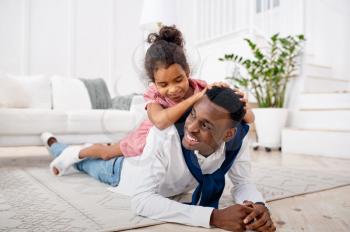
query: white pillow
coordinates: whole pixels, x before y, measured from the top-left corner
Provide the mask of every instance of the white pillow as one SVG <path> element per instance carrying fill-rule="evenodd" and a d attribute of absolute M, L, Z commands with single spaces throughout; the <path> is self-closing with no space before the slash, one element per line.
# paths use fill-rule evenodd
<path fill-rule="evenodd" d="M 30 103 L 29 107 L 31 108 L 50 109 L 52 108 L 51 99 L 51 88 L 50 79 L 47 77 L 43 75 L 39 75 L 21 76 L 16 75 L 8 74 L 8 77 L 12 78 L 19 82 L 24 90 L 27 92 L 30 97 Z"/>
<path fill-rule="evenodd" d="M 19 81 L 13 78 L 8 77 L 4 76 L 0 76 L 0 108 L 26 108 L 30 106 L 30 99 L 31 99 L 29 95 L 25 90 Z"/>
<path fill-rule="evenodd" d="M 67 110 L 71 110 L 92 109 L 89 95 L 87 90 L 85 86 L 81 80 L 72 78 L 57 76 L 53 76 L 51 79 L 53 99 L 53 109 Z"/>

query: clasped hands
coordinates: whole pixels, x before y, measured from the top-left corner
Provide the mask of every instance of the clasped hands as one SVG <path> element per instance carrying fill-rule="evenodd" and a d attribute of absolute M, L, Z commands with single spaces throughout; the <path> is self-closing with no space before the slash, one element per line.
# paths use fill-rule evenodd
<path fill-rule="evenodd" d="M 262 232 L 266 232 L 275 231 L 276 229 L 272 220 L 270 216 L 269 210 L 262 204 L 257 204 L 249 201 L 245 201 L 242 205 L 239 204 L 233 205 L 223 209 L 214 209 L 212 213 L 210 223 L 216 227 L 231 231 L 241 231 L 250 230 Z"/>

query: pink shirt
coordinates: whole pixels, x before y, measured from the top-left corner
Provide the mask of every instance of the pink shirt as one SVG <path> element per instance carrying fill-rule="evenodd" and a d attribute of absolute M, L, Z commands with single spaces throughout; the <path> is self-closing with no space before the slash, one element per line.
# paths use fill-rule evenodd
<path fill-rule="evenodd" d="M 125 138 L 120 141 L 120 148 L 124 156 L 136 156 L 141 155 L 146 142 L 146 138 L 150 129 L 154 125 L 150 120 L 146 120 L 141 123 L 139 127 L 135 130 L 127 135 Z M 177 104 L 175 102 L 168 98 L 160 95 L 155 85 L 153 83 L 149 88 L 144 94 L 144 98 L 146 102 L 146 108 L 149 103 L 155 103 L 160 104 L 164 108 L 168 108 Z M 207 85 L 206 81 L 194 79 L 189 79 L 190 86 L 194 91 L 194 93 L 197 93 L 204 89 Z"/>

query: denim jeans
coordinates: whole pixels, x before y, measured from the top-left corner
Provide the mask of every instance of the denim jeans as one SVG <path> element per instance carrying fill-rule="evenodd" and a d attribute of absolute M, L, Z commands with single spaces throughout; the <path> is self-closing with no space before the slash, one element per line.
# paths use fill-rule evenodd
<path fill-rule="evenodd" d="M 78 170 L 86 173 L 96 179 L 104 183 L 108 184 L 112 186 L 116 186 L 119 184 L 122 165 L 124 158 L 123 156 L 107 160 L 87 158 L 75 164 L 74 167 Z M 55 158 L 59 156 L 68 145 L 61 143 L 54 143 L 49 147 L 49 151 Z"/>

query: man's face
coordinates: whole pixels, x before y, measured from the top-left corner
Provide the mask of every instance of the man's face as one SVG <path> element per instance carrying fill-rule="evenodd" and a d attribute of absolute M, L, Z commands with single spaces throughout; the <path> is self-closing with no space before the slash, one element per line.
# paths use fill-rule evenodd
<path fill-rule="evenodd" d="M 184 131 L 185 131 L 184 137 L 182 143 L 184 147 L 190 150 L 198 150 L 202 155 L 207 156 L 215 152 L 222 143 L 227 141 L 233 137 L 235 133 L 235 129 L 232 126 L 232 121 L 230 117 L 229 112 L 225 109 L 215 104 L 209 100 L 207 96 L 204 96 L 194 105 L 190 114 L 186 119 Z"/>

